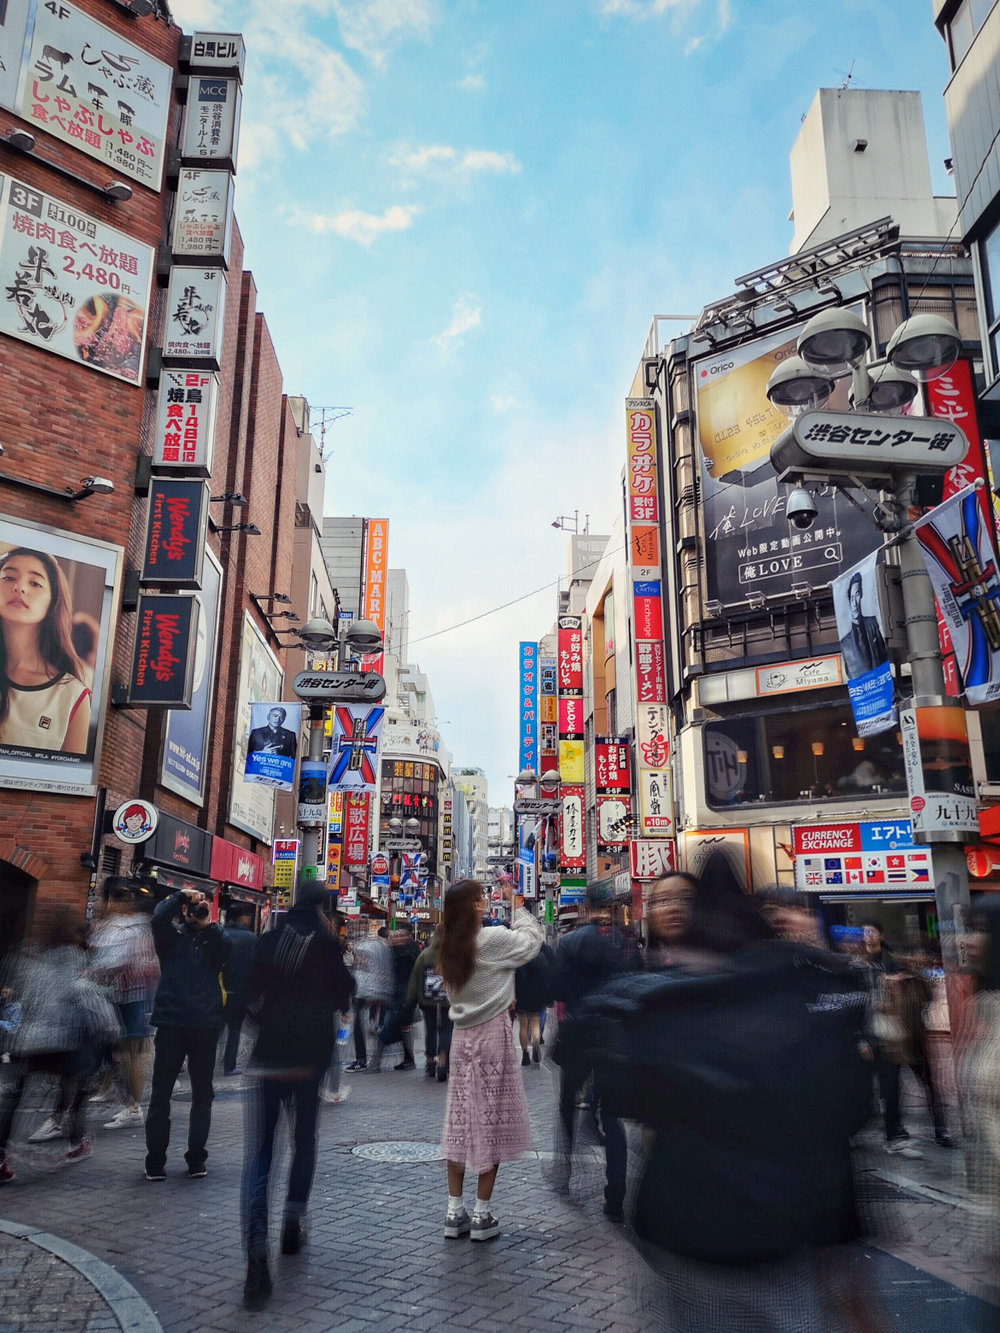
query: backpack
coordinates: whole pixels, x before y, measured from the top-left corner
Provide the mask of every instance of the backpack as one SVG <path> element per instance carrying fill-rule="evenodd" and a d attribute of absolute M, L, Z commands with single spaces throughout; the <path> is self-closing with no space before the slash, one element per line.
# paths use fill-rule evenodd
<path fill-rule="evenodd" d="M 442 1005 L 448 1003 L 443 980 L 440 973 L 428 966 L 423 973 L 420 1003 L 430 1005 Z"/>

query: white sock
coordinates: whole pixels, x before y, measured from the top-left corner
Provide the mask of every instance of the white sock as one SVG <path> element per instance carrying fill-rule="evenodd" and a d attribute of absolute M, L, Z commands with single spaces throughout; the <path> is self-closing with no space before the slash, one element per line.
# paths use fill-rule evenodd
<path fill-rule="evenodd" d="M 473 1217 L 485 1217 L 489 1212 L 489 1200 L 483 1201 L 477 1197 L 474 1204 Z"/>
<path fill-rule="evenodd" d="M 464 1200 L 462 1195 L 454 1196 L 449 1195 L 447 1212 L 451 1215 L 460 1215 L 464 1210 Z"/>

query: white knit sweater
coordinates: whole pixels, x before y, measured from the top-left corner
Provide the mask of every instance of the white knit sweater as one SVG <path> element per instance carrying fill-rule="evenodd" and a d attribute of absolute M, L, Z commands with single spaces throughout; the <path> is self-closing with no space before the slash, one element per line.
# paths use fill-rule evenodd
<path fill-rule="evenodd" d="M 514 1001 L 514 971 L 537 955 L 544 940 L 543 930 L 533 915 L 522 907 L 514 911 L 511 931 L 501 927 L 481 928 L 478 936 L 475 967 L 469 981 L 458 991 L 447 990 L 450 1005 L 449 1014 L 456 1027 L 463 1028 L 483 1024 L 508 1008 Z"/>

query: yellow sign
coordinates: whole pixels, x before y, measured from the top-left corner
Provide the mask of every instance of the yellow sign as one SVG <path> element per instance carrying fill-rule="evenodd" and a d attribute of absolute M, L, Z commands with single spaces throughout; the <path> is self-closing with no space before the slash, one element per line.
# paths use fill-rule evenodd
<path fill-rule="evenodd" d="M 562 782 L 570 784 L 583 784 L 585 780 L 584 757 L 584 742 L 580 740 L 569 740 L 559 739 L 559 773 Z"/>
<path fill-rule="evenodd" d="M 339 842 L 329 841 L 327 851 L 327 869 L 326 878 L 328 887 L 335 890 L 338 886 L 342 859 L 342 844 Z"/>
<path fill-rule="evenodd" d="M 293 889 L 295 880 L 295 859 L 275 861 L 273 869 L 273 881 L 275 889 Z"/>

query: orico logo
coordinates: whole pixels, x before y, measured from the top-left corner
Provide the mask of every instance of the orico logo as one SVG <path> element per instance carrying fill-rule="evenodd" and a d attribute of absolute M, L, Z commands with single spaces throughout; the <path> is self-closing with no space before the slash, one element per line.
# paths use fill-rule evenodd
<path fill-rule="evenodd" d="M 735 362 L 730 361 L 714 365 L 702 370 L 701 377 L 715 376 L 729 371 L 735 368 Z"/>

